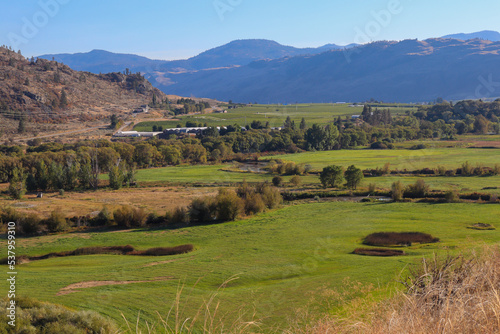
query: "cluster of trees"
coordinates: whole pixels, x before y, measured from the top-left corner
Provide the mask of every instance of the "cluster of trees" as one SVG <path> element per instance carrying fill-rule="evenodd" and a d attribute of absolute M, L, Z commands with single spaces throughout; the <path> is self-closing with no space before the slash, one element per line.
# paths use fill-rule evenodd
<path fill-rule="evenodd" d="M 500 102 L 500 98 L 492 102 L 487 102 L 472 100 L 461 101 L 455 104 L 446 102 L 429 106 L 425 106 L 419 107 L 418 111 L 411 115 L 425 126 L 429 127 L 428 123 L 438 123 L 443 130 L 447 129 L 451 134 L 460 134 L 469 133 L 484 134 L 491 131 L 499 134 Z"/>
<path fill-rule="evenodd" d="M 182 105 L 182 107 L 178 107 L 173 110 L 175 114 L 176 115 L 193 113 L 198 112 L 203 112 L 205 109 L 210 108 L 210 104 L 207 102 L 201 102 L 197 103 L 197 102 L 191 99 L 185 99 L 184 98 L 177 100 L 176 104 L 181 105 Z"/>
<path fill-rule="evenodd" d="M 330 187 L 333 188 L 338 188 L 342 186 L 346 181 L 345 186 L 350 189 L 356 189 L 359 184 L 360 184 L 364 177 L 363 173 L 361 169 L 357 168 L 353 165 L 349 166 L 345 171 L 343 167 L 335 165 L 331 165 L 324 168 L 320 174 L 320 180 L 324 188 Z"/>
<path fill-rule="evenodd" d="M 371 106 L 367 105 L 365 105 L 362 112 L 361 117 L 364 121 L 373 126 L 376 126 L 384 124 L 391 124 L 392 122 L 392 117 L 389 109 L 386 109 L 380 110 L 376 108 L 374 111 Z"/>

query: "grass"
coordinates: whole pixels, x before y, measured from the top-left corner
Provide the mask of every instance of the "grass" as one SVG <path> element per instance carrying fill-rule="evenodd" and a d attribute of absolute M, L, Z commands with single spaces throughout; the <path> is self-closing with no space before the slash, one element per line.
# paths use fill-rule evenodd
<path fill-rule="evenodd" d="M 399 203 L 382 204 L 330 202 L 325 203 L 297 205 L 262 214 L 247 220 L 217 225 L 191 227 L 179 230 L 136 230 L 108 233 L 79 233 L 20 239 L 16 243 L 18 254 L 34 255 L 84 247 L 132 244 L 144 249 L 157 247 L 166 244 L 197 244 L 197 253 L 169 256 L 170 262 L 144 267 L 162 259 L 157 257 L 136 257 L 113 255 L 93 255 L 68 258 L 55 258 L 18 265 L 18 294 L 83 310 L 94 310 L 122 324 L 120 311 L 132 322 L 141 314 L 141 326 L 158 320 L 155 310 L 164 316 L 176 298 L 179 282 L 185 286 L 180 302 L 183 307 L 182 317 L 192 317 L 195 310 L 206 301 L 222 282 L 235 275 L 239 278 L 230 282 L 219 295 L 221 312 L 231 317 L 238 317 L 240 312 L 233 307 L 238 304 L 243 314 L 260 319 L 263 332 L 271 331 L 274 326 L 284 328 L 295 311 L 311 302 L 311 297 L 321 295 L 326 291 L 342 289 L 346 276 L 360 283 L 386 287 L 408 263 L 433 253 L 457 252 L 486 244 L 499 243 L 500 237 L 497 231 L 476 231 L 465 228 L 475 222 L 491 223 L 497 220 L 500 210 L 497 205 L 483 204 L 445 204 Z M 416 230 L 431 234 L 441 239 L 440 243 L 407 247 L 404 259 L 396 257 L 364 257 L 351 254 L 352 250 L 361 244 L 363 236 L 382 230 L 399 231 Z M 73 283 L 102 280 L 127 281 L 152 281 L 146 283 L 92 287 L 69 294 L 57 296 L 58 291 Z M 325 312 L 344 307 L 342 302 L 331 299 L 328 305 L 312 302 L 316 312 Z M 157 277 L 173 276 L 173 280 L 153 281 Z M 0 282 L 0 288 L 5 291 L 7 282 Z M 1 240 L 3 250 L 7 241 Z M 356 295 L 347 295 L 348 300 Z"/>
<path fill-rule="evenodd" d="M 468 161 L 474 166 L 477 164 L 492 167 L 496 164 L 500 163 L 500 156 L 497 150 L 487 149 L 447 148 L 430 148 L 421 150 L 403 150 L 399 149 L 393 150 L 349 150 L 310 152 L 272 156 L 264 159 L 280 159 L 297 163 L 310 164 L 313 169 L 319 170 L 326 166 L 334 164 L 346 167 L 353 164 L 357 167 L 363 169 L 382 168 L 386 163 L 390 163 L 391 170 L 419 170 L 425 168 L 436 168 L 443 165 L 446 169 L 459 168 L 464 162 Z"/>
<path fill-rule="evenodd" d="M 344 119 L 348 116 L 361 114 L 363 107 L 350 107 L 347 105 L 319 104 L 300 104 L 298 105 L 255 105 L 235 109 L 231 109 L 225 114 L 207 114 L 176 116 L 177 121 L 141 122 L 134 126 L 134 130 L 139 131 L 152 131 L 153 124 L 165 128 L 173 128 L 180 124 L 183 126 L 189 121 L 205 124 L 209 126 L 224 126 L 237 124 L 241 126 L 249 125 L 253 121 L 269 122 L 271 127 L 281 127 L 288 116 L 298 125 L 303 117 L 306 119 L 306 123 L 310 126 L 315 123 L 321 124 L 325 124 L 332 121 L 340 116 Z M 404 115 L 406 110 L 410 110 L 412 107 L 398 106 L 395 105 L 389 108 L 394 115 Z"/>

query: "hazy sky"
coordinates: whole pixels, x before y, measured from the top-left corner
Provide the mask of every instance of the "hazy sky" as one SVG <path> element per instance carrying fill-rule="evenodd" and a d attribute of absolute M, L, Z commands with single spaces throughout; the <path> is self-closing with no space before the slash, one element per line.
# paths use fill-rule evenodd
<path fill-rule="evenodd" d="M 486 30 L 500 31 L 500 0 L 483 0 L 480 5 L 471 1 L 451 0 L 281 0 L 59 0 L 3 1 L 0 16 L 0 44 L 10 45 L 21 50 L 25 56 L 53 53 L 71 53 L 102 49 L 114 52 L 138 54 L 157 59 L 175 59 L 186 58 L 236 39 L 258 38 L 271 39 L 283 44 L 300 47 L 317 46 L 332 43 L 343 45 L 355 42 L 364 43 L 373 40 L 399 40 L 411 38 L 425 39 L 453 33 Z"/>

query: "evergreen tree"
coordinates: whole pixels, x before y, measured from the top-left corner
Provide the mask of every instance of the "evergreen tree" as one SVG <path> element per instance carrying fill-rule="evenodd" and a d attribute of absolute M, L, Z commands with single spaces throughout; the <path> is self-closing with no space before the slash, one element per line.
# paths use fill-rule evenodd
<path fill-rule="evenodd" d="M 12 176 L 9 182 L 9 193 L 13 199 L 22 199 L 26 191 L 25 185 L 26 177 L 22 168 L 15 167 L 12 171 Z"/>
<path fill-rule="evenodd" d="M 19 120 L 18 129 L 18 133 L 24 133 L 26 131 L 26 127 L 25 120 L 24 116 L 21 116 Z"/>
<path fill-rule="evenodd" d="M 306 123 L 305 118 L 302 118 L 299 128 L 301 129 L 299 130 L 305 130 L 307 126 L 306 127 Z"/>
<path fill-rule="evenodd" d="M 68 104 L 67 94 L 66 94 L 65 90 L 62 90 L 59 106 L 62 108 L 66 108 Z"/>

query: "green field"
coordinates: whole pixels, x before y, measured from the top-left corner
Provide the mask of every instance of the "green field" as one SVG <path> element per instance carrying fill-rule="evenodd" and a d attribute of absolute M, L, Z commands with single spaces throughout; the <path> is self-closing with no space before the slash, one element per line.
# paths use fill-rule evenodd
<path fill-rule="evenodd" d="M 335 164 L 347 167 L 352 164 L 361 169 L 382 167 L 389 162 L 391 170 L 414 170 L 426 168 L 435 168 L 439 166 L 443 166 L 447 168 L 459 168 L 464 162 L 468 161 L 474 166 L 478 164 L 491 167 L 500 163 L 500 150 L 496 149 L 448 148 L 437 147 L 420 150 L 403 150 L 399 149 L 393 150 L 350 150 L 307 152 L 303 153 L 271 156 L 264 159 L 280 159 L 298 163 L 309 164 L 315 169 L 321 169 L 326 166 Z"/>
<path fill-rule="evenodd" d="M 187 121 L 205 124 L 209 126 L 224 126 L 237 124 L 241 126 L 249 125 L 253 121 L 269 122 L 271 127 L 281 127 L 288 116 L 298 125 L 303 117 L 309 126 L 315 123 L 324 124 L 333 121 L 334 117 L 358 115 L 362 112 L 363 107 L 349 107 L 349 104 L 299 104 L 297 105 L 255 105 L 237 108 L 228 110 L 228 113 L 218 113 L 178 116 L 179 121 L 142 122 L 134 126 L 134 130 L 139 131 L 152 131 L 152 125 L 162 126 L 165 128 L 173 128 L 180 124 L 184 126 Z M 399 106 L 395 105 L 390 107 L 391 112 L 395 115 L 402 115 L 406 114 L 406 110 L 412 109 L 412 106 Z"/>
<path fill-rule="evenodd" d="M 301 164 L 310 164 L 315 172 L 321 171 L 323 167 L 334 164 L 346 167 L 352 164 L 361 169 L 383 167 L 385 163 L 390 163 L 391 170 L 413 170 L 427 168 L 435 168 L 441 165 L 450 169 L 459 167 L 467 160 L 474 166 L 479 163 L 491 167 L 500 163 L 500 155 L 496 154 L 499 150 L 489 149 L 443 148 L 420 150 L 349 150 L 318 152 L 311 152 L 273 156 L 262 159 L 280 159 L 284 161 L 291 161 Z M 228 184 L 246 181 L 251 182 L 271 181 L 274 175 L 228 171 L 237 169 L 235 164 L 217 165 L 181 166 L 139 170 L 137 174 L 137 181 L 144 182 L 192 183 L 203 184 Z M 455 190 L 463 193 L 474 192 L 499 193 L 497 189 L 483 190 L 488 187 L 500 187 L 500 176 L 488 177 L 451 177 L 427 176 L 423 178 L 432 190 Z M 413 183 L 420 177 L 391 175 L 380 177 L 365 178 L 360 187 L 366 187 L 370 183 L 374 183 L 381 188 L 389 188 L 393 181 L 400 180 L 405 184 Z M 307 175 L 302 177 L 303 186 L 316 186 L 320 184 L 318 175 Z M 292 176 L 283 176 L 285 184 Z"/>
<path fill-rule="evenodd" d="M 309 308 L 315 312 L 333 311 L 344 305 L 329 292 L 341 292 L 352 287 L 346 286 L 345 280 L 348 276 L 351 281 L 374 285 L 385 291 L 400 271 L 423 256 L 429 256 L 434 252 L 445 254 L 451 251 L 468 251 L 477 246 L 498 243 L 500 239 L 499 231 L 479 231 L 467 229 L 470 224 L 479 222 L 496 224 L 500 213 L 500 206 L 491 204 L 433 204 L 399 203 L 379 204 L 328 202 L 290 206 L 245 220 L 217 225 L 184 228 L 180 230 L 146 230 L 100 233 L 77 233 L 21 239 L 17 239 L 17 254 L 32 255 L 98 245 L 132 245 L 139 249 L 193 243 L 196 249 L 193 253 L 169 257 L 143 257 L 108 255 L 81 256 L 37 261 L 17 266 L 18 275 L 17 284 L 18 294 L 65 305 L 78 309 L 89 309 L 111 317 L 123 326 L 122 313 L 134 324 L 140 311 L 142 321 L 157 321 L 155 310 L 165 316 L 173 302 L 180 283 L 184 288 L 181 299 L 182 313 L 181 318 L 193 317 L 195 312 L 222 282 L 236 274 L 238 279 L 230 283 L 216 298 L 221 301 L 219 314 L 229 313 L 226 321 L 230 322 L 240 310 L 248 312 L 243 318 L 247 321 L 254 310 L 263 324 L 262 331 L 267 332 L 274 326 L 288 327 L 289 318 L 296 318 L 295 311 L 300 308 Z M 423 246 L 417 245 L 405 248 L 409 256 L 390 258 L 365 257 L 350 254 L 367 234 L 379 231 L 416 231 L 429 233 L 441 239 L 440 243 Z M 164 281 L 83 288 L 71 294 L 56 296 L 59 290 L 73 283 L 88 281 L 108 281 L 151 280 L 157 277 L 173 277 Z M 148 267 L 143 265 L 166 260 L 177 260 Z M 2 279 L 1 290 L 7 291 L 6 281 Z M 1 240 L 3 250 L 6 242 Z"/>

